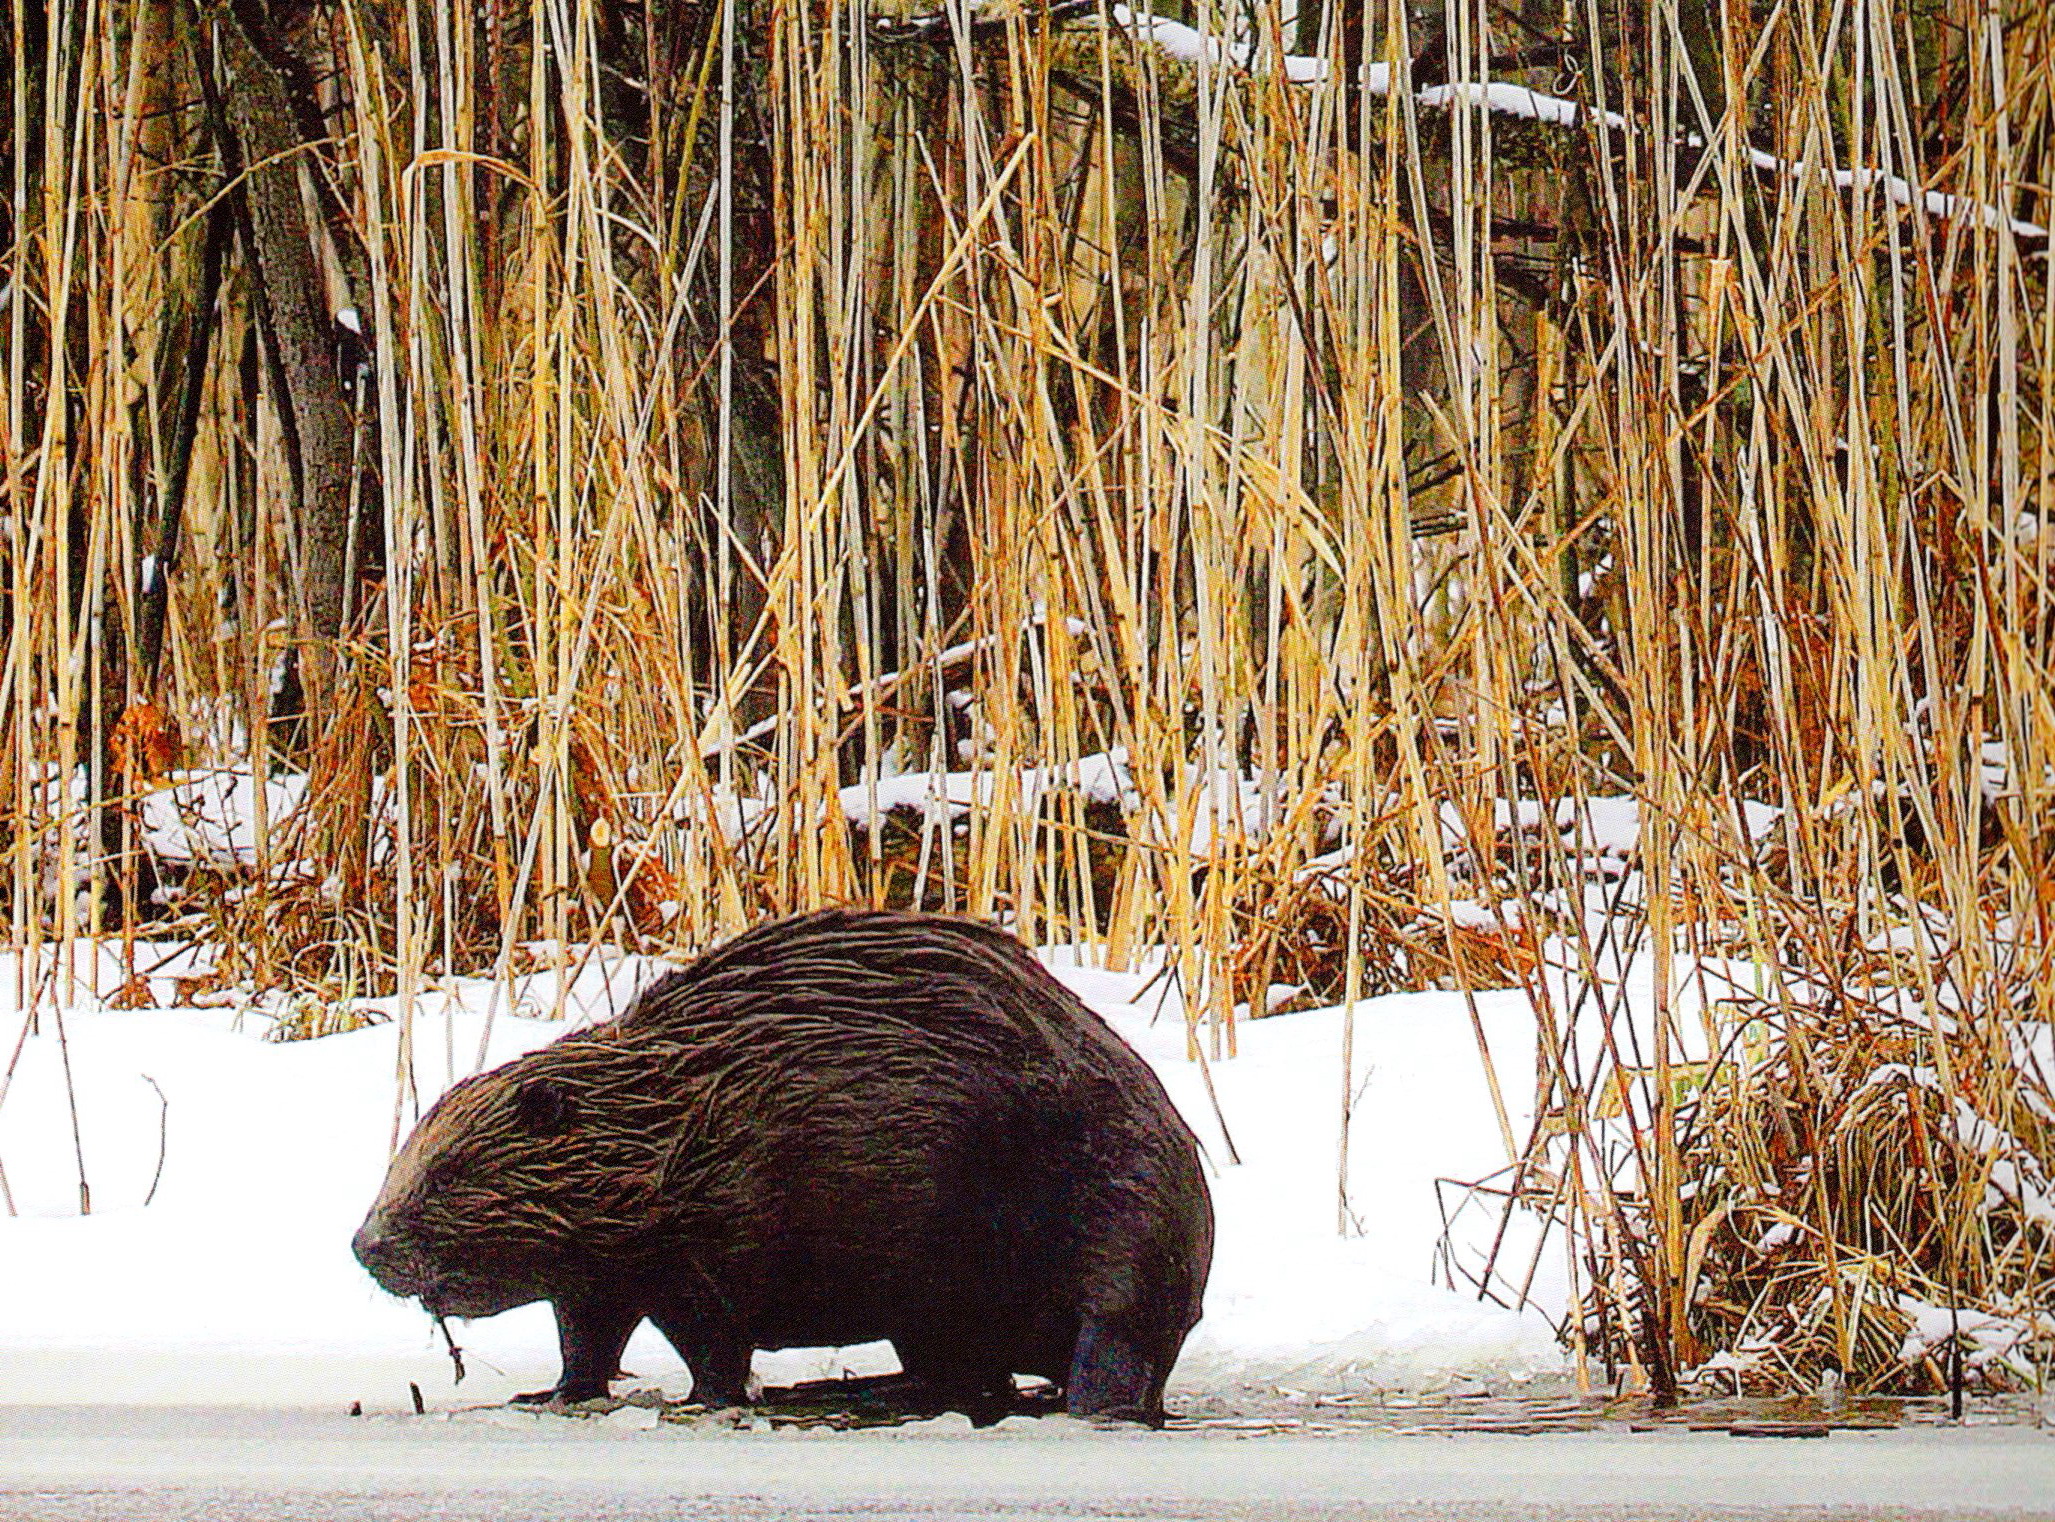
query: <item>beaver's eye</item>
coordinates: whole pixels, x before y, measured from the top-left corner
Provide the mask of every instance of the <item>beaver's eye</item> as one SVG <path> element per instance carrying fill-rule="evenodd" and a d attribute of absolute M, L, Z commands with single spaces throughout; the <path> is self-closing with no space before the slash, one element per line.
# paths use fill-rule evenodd
<path fill-rule="evenodd" d="M 576 1119 L 576 1102 L 572 1094 L 560 1084 L 548 1078 L 533 1078 L 521 1084 L 514 1096 L 514 1114 L 519 1124 L 531 1134 L 546 1136 L 557 1134 L 569 1128 Z"/>

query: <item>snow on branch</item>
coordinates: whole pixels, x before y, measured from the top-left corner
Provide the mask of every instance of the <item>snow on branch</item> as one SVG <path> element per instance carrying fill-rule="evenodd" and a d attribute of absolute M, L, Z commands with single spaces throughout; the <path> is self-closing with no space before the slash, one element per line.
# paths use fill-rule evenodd
<path fill-rule="evenodd" d="M 1831 171 L 1831 179 L 1839 189 L 1857 191 L 1878 187 L 1893 204 L 1910 207 L 1918 197 L 1929 215 L 1944 219 L 1975 217 L 1985 228 L 2008 224 L 2016 238 L 2044 242 L 2048 237 L 2047 228 L 2026 219 L 2007 217 L 1999 208 L 1964 196 L 1933 190 L 1924 191 L 1904 177 L 1864 167 Z M 1803 180 L 1823 171 L 1805 162 L 1785 160 L 1759 149 L 1750 148 L 1748 157 L 1757 170 Z"/>
<path fill-rule="evenodd" d="M 1226 42 L 1189 25 L 1152 14 L 1134 12 L 1126 3 L 1110 5 L 1105 16 L 1114 29 L 1153 47 L 1167 57 L 1195 65 L 1207 63 L 1252 71 L 1256 49 L 1250 41 Z M 1328 61 L 1320 56 L 1284 55 L 1283 64 L 1286 77 L 1291 83 L 1314 84 L 1327 78 Z M 1382 94 L 1389 90 L 1389 66 L 1379 62 L 1370 66 L 1365 76 L 1373 93 Z M 1080 20 L 1096 19 L 1089 11 Z"/>
<path fill-rule="evenodd" d="M 1094 0 L 1059 0 L 1047 12 L 1054 25 L 1103 25 L 1168 59 L 1193 67 L 1226 67 L 1249 73 L 1263 73 L 1270 65 L 1251 40 L 1227 40 L 1181 22 L 1116 3 L 1101 9 Z M 1963 196 L 1923 189 L 1905 177 L 1865 167 L 1827 171 L 1801 160 L 1789 160 L 1751 146 L 1747 161 L 1759 172 L 1801 182 L 1825 174 L 1838 189 L 1855 192 L 1877 189 L 1893 204 L 1909 208 L 1917 203 L 1931 216 L 1943 219 L 1974 218 L 1984 227 L 2008 226 L 2016 238 L 2046 244 L 2048 228 L 2029 220 L 2007 216 L 1999 207 Z M 1445 111 L 1461 106 L 1561 129 L 1574 129 L 1589 118 L 1606 131 L 1623 133 L 1629 124 L 1618 111 L 1592 112 L 1575 100 L 1496 80 L 1436 84 L 1411 92 L 1418 108 Z M 881 35 L 893 39 L 946 34 L 950 20 L 946 12 L 878 22 Z M 1317 55 L 1283 54 L 1277 65 L 1291 84 L 1314 85 L 1329 79 L 1329 60 Z M 1361 87 L 1372 96 L 1388 96 L 1393 85 L 1391 65 L 1378 61 L 1364 66 Z M 986 0 L 972 7 L 973 22 L 1000 22 L 1018 11 L 1012 0 Z M 1689 146 L 1704 146 L 1694 137 L 1685 140 Z"/>

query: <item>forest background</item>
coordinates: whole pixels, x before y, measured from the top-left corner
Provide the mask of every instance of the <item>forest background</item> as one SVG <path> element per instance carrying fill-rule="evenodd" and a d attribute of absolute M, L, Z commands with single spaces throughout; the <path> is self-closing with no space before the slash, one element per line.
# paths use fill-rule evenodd
<path fill-rule="evenodd" d="M 1809 1385 L 1832 1363 L 1865 1388 L 1929 1388 L 1960 1369 L 1898 1356 L 1911 1302 L 1969 1309 L 2018 1330 L 1999 1379 L 2055 1357 L 2054 942 L 2055 311 L 2048 298 L 2055 24 L 2039 1 L 1707 0 L 1198 8 L 1185 29 L 1097 3 L 871 12 L 817 1 L 5 0 L 0 139 L 0 871 L 32 1021 L 78 936 L 181 938 L 213 947 L 213 986 L 293 989 L 298 1035 L 360 1019 L 351 1001 L 614 945 L 688 952 L 767 914 L 849 899 L 999 916 L 1033 942 L 1085 942 L 1115 965 L 1167 946 L 1197 1059 L 1231 1059 L 1239 1020 L 1403 988 L 1526 988 L 1543 1026 L 1536 1113 L 1492 1199 L 1558 1221 L 1586 1269 L 1565 1335 L 1663 1394 L 1717 1350 L 1757 1385 Z"/>

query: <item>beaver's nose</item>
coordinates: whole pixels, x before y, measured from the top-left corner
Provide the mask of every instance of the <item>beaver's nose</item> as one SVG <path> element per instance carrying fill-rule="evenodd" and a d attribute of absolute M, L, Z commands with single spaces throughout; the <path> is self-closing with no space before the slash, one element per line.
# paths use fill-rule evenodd
<path fill-rule="evenodd" d="M 387 1247 L 388 1236 L 376 1216 L 366 1220 L 353 1237 L 352 1245 L 355 1256 L 368 1269 L 375 1270 Z"/>

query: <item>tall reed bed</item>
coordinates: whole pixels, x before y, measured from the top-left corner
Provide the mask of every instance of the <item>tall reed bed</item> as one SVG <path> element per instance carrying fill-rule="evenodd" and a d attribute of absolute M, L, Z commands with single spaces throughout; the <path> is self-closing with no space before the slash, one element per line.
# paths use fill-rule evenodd
<path fill-rule="evenodd" d="M 356 390 L 357 567 L 340 642 L 309 631 L 305 539 L 220 142 L 221 11 L 176 0 L 7 8 L 4 475 L 0 840 L 13 936 L 31 951 L 110 933 L 204 932 L 255 982 L 406 995 L 429 978 L 612 942 L 690 949 L 770 911 L 855 898 L 1005 916 L 1030 939 L 1086 941 L 1118 963 L 1161 945 L 1210 1059 L 1277 996 L 1348 1004 L 1394 987 L 1525 985 L 1542 1016 L 1536 1071 L 1495 1071 L 1514 1211 L 1541 1212 L 1575 1267 L 1578 1350 L 1664 1393 L 1710 1359 L 1746 1384 L 1810 1383 L 1828 1362 L 1879 1389 L 1953 1377 L 1949 1353 L 1909 1343 L 1928 1304 L 2011 1318 L 2021 1337 L 1969 1348 L 1995 1378 L 2045 1359 L 2051 1292 L 2050 948 L 2054 339 L 2046 243 L 2055 36 L 2040 5 L 1547 6 L 1271 12 L 1202 4 L 1187 19 L 1241 52 L 1168 49 L 1149 25 L 954 4 L 917 22 L 829 5 L 374 1 L 246 7 L 304 66 L 315 132 L 293 153 L 327 310 L 353 306 L 372 350 Z M 201 766 L 308 776 L 307 804 L 277 819 L 258 801 L 243 856 L 143 866 L 150 801 Z M 1344 88 L 1364 64 L 1434 81 L 1524 80 L 1577 109 L 1490 112 L 1465 93 Z M 335 672 L 305 724 L 276 723 L 290 649 Z M 1483 1293 L 1519 1296 L 1533 1263 L 1470 1265 Z M 1351 1091 L 1343 1052 L 1332 1094 L 1345 1154 Z M 1607 833 L 1608 798 L 1634 800 L 1632 840 Z"/>

